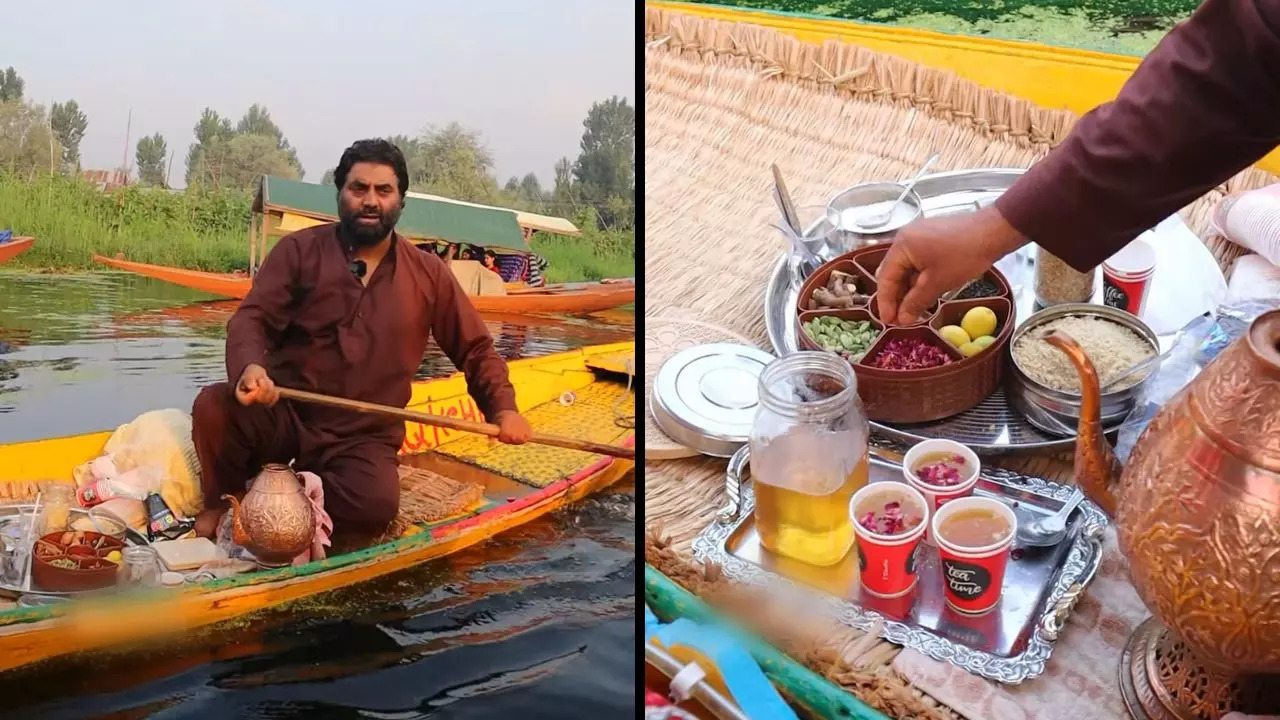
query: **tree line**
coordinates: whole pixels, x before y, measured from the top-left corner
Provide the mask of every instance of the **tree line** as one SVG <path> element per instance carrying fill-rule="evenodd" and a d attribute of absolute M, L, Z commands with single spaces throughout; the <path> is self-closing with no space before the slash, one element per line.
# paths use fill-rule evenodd
<path fill-rule="evenodd" d="M 596 223 L 600 228 L 633 229 L 635 221 L 635 110 L 624 98 L 614 97 L 593 104 L 585 119 L 577 158 L 562 157 L 555 165 L 553 187 L 544 189 L 534 172 L 499 185 L 491 152 L 480 133 L 452 122 L 442 127 L 427 127 L 416 135 L 393 135 L 388 138 L 404 152 L 409 165 L 411 190 L 462 200 L 575 218 L 580 223 Z M 254 104 L 236 122 L 207 106 L 193 127 L 194 141 L 188 146 L 185 162 L 185 184 L 192 189 L 250 190 L 264 173 L 298 180 L 305 175 L 296 151 L 264 105 Z M 49 109 L 24 99 L 25 82 L 11 66 L 0 74 L 0 168 L 14 172 L 51 171 L 72 175 L 80 173 L 80 144 L 88 127 L 88 118 L 73 100 L 52 104 Z M 140 185 L 166 187 L 172 156 L 166 139 L 158 132 L 138 139 L 133 157 Z M 332 183 L 332 168 L 324 173 L 322 182 Z"/>

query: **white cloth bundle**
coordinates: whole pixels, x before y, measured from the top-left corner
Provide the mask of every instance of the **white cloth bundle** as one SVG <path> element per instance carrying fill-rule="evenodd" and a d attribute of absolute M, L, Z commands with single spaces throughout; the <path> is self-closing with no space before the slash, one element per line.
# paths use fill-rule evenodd
<path fill-rule="evenodd" d="M 1215 230 L 1230 241 L 1258 254 L 1274 265 L 1280 265 L 1280 184 L 1274 184 L 1237 195 L 1229 195 L 1220 202 L 1213 215 L 1212 224 Z"/>

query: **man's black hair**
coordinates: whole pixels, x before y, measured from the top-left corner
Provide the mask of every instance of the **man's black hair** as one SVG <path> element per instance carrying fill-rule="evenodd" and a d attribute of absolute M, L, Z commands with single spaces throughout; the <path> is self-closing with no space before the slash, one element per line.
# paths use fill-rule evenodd
<path fill-rule="evenodd" d="M 334 182 L 339 193 L 345 185 L 350 170 L 356 163 L 363 162 L 387 165 L 393 169 L 397 178 L 400 193 L 403 197 L 408 191 L 409 181 L 406 161 L 402 152 L 397 146 L 387 140 L 379 138 L 358 140 L 345 150 L 334 172 Z"/>

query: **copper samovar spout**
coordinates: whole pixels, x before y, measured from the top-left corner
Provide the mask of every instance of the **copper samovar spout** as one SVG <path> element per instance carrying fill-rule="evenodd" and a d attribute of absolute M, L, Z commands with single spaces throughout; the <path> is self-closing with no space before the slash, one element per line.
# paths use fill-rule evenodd
<path fill-rule="evenodd" d="M 1114 484 L 1120 477 L 1121 466 L 1105 436 L 1101 420 L 1101 394 L 1099 377 L 1091 361 L 1076 341 L 1061 331 L 1053 331 L 1045 337 L 1046 342 L 1056 347 L 1066 355 L 1079 374 L 1082 397 L 1074 461 L 1074 474 L 1077 485 L 1111 517 L 1115 518 L 1117 503 Z"/>

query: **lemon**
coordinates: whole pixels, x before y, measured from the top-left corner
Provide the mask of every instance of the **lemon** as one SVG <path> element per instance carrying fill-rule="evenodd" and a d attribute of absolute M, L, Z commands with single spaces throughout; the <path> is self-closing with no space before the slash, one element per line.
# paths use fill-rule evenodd
<path fill-rule="evenodd" d="M 971 341 L 970 335 L 965 330 L 958 326 L 954 325 L 948 325 L 943 327 L 939 330 L 939 334 L 948 342 L 954 346 L 959 347 Z"/>
<path fill-rule="evenodd" d="M 975 342 L 970 342 L 962 345 L 958 348 L 964 357 L 971 357 L 981 352 L 984 348 Z"/>
<path fill-rule="evenodd" d="M 972 344 L 978 345 L 982 349 L 984 350 L 992 345 L 995 341 L 995 337 L 990 335 L 985 335 L 973 339 Z"/>
<path fill-rule="evenodd" d="M 120 551 L 114 550 L 105 555 L 105 559 L 113 563 L 120 564 L 122 557 Z"/>
<path fill-rule="evenodd" d="M 994 312 L 986 307 L 975 307 L 966 312 L 961 322 L 961 327 L 971 338 L 975 338 L 988 335 L 994 335 L 997 327 L 997 318 Z"/>

